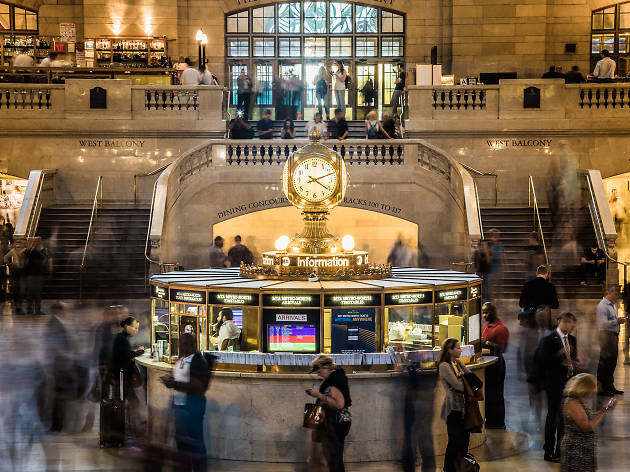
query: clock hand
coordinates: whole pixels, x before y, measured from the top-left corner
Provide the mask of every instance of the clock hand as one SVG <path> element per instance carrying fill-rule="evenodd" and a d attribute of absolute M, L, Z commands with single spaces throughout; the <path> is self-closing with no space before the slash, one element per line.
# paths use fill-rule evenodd
<path fill-rule="evenodd" d="M 308 182 L 309 183 L 314 182 L 320 185 L 326 189 L 328 192 L 329 188 L 327 187 L 318 180 L 317 179 L 313 179 Z"/>
<path fill-rule="evenodd" d="M 315 181 L 317 181 L 321 179 L 329 176 L 335 174 L 334 170 L 333 172 L 329 173 L 319 177 L 314 177 L 309 175 L 310 180 L 309 183 Z"/>

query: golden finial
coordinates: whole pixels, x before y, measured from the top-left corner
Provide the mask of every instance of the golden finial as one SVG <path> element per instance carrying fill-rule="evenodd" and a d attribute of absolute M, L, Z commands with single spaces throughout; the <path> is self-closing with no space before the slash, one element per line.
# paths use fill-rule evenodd
<path fill-rule="evenodd" d="M 314 125 L 309 132 L 309 141 L 312 143 L 319 143 L 321 139 L 321 133 L 318 127 Z"/>

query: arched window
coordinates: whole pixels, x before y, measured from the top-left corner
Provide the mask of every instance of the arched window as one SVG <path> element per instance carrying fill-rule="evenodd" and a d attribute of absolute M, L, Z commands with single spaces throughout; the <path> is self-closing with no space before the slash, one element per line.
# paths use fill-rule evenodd
<path fill-rule="evenodd" d="M 591 71 L 600 57 L 601 50 L 608 50 L 611 56 L 617 64 L 617 74 L 620 76 L 627 76 L 630 70 L 630 2 L 626 2 L 600 8 L 592 12 L 591 29 Z"/>
<path fill-rule="evenodd" d="M 35 37 L 38 31 L 38 16 L 37 12 L 6 3 L 0 3 L 0 64 L 6 65 L 10 63 L 13 56 L 19 54 L 35 55 L 35 47 L 37 46 Z"/>
<path fill-rule="evenodd" d="M 227 14 L 225 22 L 227 74 L 232 92 L 237 91 L 237 78 L 243 68 L 251 78 L 257 91 L 253 106 L 266 107 L 276 104 L 275 82 L 287 75 L 297 75 L 305 84 L 299 107 L 305 119 L 311 118 L 316 105 L 314 77 L 322 65 L 329 70 L 334 61 L 341 59 L 352 78 L 352 86 L 347 94 L 346 101 L 352 110 L 354 117 L 359 117 L 355 111 L 362 107 L 388 106 L 396 77 L 396 63 L 404 62 L 405 48 L 405 19 L 403 14 L 377 7 L 344 1 L 330 0 L 309 1 L 301 0 L 276 3 Z M 376 86 L 377 98 L 367 103 L 360 91 L 370 78 Z M 331 109 L 336 106 L 334 94 L 329 95 Z M 232 93 L 231 105 L 237 105 L 236 93 Z"/>

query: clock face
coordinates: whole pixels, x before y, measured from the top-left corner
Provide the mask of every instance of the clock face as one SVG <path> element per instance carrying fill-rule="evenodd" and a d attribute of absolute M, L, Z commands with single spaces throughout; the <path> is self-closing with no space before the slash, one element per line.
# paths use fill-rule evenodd
<path fill-rule="evenodd" d="M 293 175 L 293 186 L 296 193 L 302 198 L 311 202 L 320 202 L 330 197 L 335 191 L 337 184 L 337 174 L 335 169 L 331 163 L 321 158 L 310 158 L 299 163 L 294 170 Z"/>

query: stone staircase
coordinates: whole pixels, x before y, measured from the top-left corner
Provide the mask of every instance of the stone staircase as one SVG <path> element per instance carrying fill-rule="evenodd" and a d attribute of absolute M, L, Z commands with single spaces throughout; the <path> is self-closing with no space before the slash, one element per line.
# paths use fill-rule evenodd
<path fill-rule="evenodd" d="M 533 212 L 533 208 L 483 208 L 481 212 L 484 231 L 486 238 L 490 229 L 495 228 L 501 231 L 501 239 L 505 247 L 504 294 L 506 298 L 519 298 L 522 285 L 526 280 L 527 258 L 526 246 L 528 234 L 535 229 Z M 554 226 L 549 208 L 540 208 L 540 217 L 548 253 L 549 261 L 552 266 L 552 281 L 556 286 L 560 298 L 571 299 L 597 299 L 602 297 L 603 286 L 591 285 L 584 287 L 580 285 L 579 258 L 584 248 L 590 245 L 595 238 L 595 234 L 590 215 L 587 208 L 580 209 L 576 214 L 577 248 L 578 252 L 572 264 L 561 264 L 559 244 L 553 233 Z"/>
<path fill-rule="evenodd" d="M 99 210 L 98 215 L 88 247 L 83 274 L 83 299 L 109 299 L 113 301 L 146 296 L 144 277 L 145 271 L 144 246 L 149 217 L 149 210 L 142 208 L 107 208 Z M 43 294 L 45 298 L 62 299 L 75 299 L 79 298 L 81 262 L 91 214 L 91 208 L 75 208 L 53 207 L 43 209 L 40 217 L 37 234 L 43 238 L 53 258 L 54 267 L 52 276 L 46 282 Z"/>

